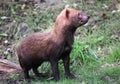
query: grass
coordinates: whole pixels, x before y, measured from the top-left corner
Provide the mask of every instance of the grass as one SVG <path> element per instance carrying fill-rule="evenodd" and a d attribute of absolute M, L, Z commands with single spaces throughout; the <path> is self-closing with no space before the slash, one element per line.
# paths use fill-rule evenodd
<path fill-rule="evenodd" d="M 60 78 L 61 78 L 59 82 L 49 81 L 45 81 L 49 78 L 34 78 L 36 79 L 31 82 L 31 84 L 77 84 L 119 84 L 120 82 L 120 65 L 117 63 L 120 63 L 120 40 L 119 36 L 120 30 L 120 19 L 118 19 L 120 16 L 120 14 L 117 13 L 113 14 L 111 12 L 104 8 L 104 7 L 103 3 L 109 6 L 113 3 L 112 2 L 111 0 L 101 1 L 103 0 L 96 0 L 96 4 L 92 5 L 86 4 L 84 0 L 75 0 L 77 1 L 70 0 L 69 2 L 66 0 L 69 4 L 70 7 L 73 7 L 77 9 L 80 9 L 87 12 L 91 14 L 91 18 L 89 22 L 85 26 L 78 28 L 75 35 L 76 35 L 76 38 L 74 43 L 73 48 L 71 55 L 70 68 L 72 73 L 74 73 L 77 77 L 77 78 L 73 80 L 64 78 L 64 70 L 63 65 L 61 60 L 59 64 L 60 74 Z M 30 9 L 26 11 L 26 15 L 27 14 L 24 18 L 20 19 L 20 17 L 16 17 L 15 20 L 19 22 L 21 22 L 21 20 L 26 23 L 31 27 L 31 29 L 35 30 L 35 28 L 41 27 L 39 28 L 43 30 L 39 30 L 42 31 L 46 30 L 46 26 L 49 29 L 53 27 L 54 20 L 53 20 L 57 14 L 56 15 L 54 10 L 50 11 L 52 9 L 49 9 L 49 11 L 42 13 L 42 11 L 36 10 L 34 10 L 34 11 Z M 51 68 L 49 63 L 45 63 L 38 69 L 42 72 L 46 72 L 51 73 Z M 9 77 L 18 79 L 24 76 L 21 73 L 20 75 L 15 75 Z M 101 12 L 105 14 L 107 18 L 108 19 L 103 19 L 103 16 L 100 16 L 99 13 L 101 13 Z M 113 64 L 113 66 L 105 66 L 106 62 L 109 65 Z M 26 80 L 21 83 L 26 84 Z M 93 23 L 96 22 L 93 26 L 90 25 Z M 31 71 L 31 75 L 34 76 L 32 72 Z M 61 10 L 63 8 L 61 8 L 57 10 Z M 103 66 L 104 64 L 104 67 L 100 67 Z"/>
<path fill-rule="evenodd" d="M 106 60 L 109 62 L 120 62 L 120 43 L 118 46 L 110 51 L 110 55 L 108 56 Z"/>

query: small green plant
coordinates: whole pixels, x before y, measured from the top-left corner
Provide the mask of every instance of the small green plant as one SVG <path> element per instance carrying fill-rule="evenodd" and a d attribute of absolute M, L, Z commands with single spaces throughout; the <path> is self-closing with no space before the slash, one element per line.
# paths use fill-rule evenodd
<path fill-rule="evenodd" d="M 78 61 L 78 63 L 87 64 L 93 62 L 91 63 L 95 62 L 98 62 L 98 58 L 95 53 L 90 47 L 90 46 L 86 44 L 88 43 L 80 43 L 80 41 L 76 40 L 74 44 L 72 53 L 71 54 L 71 59 L 74 63 L 74 61 Z"/>
<path fill-rule="evenodd" d="M 120 60 L 120 45 L 110 51 L 110 55 L 105 59 L 109 62 L 119 62 Z"/>

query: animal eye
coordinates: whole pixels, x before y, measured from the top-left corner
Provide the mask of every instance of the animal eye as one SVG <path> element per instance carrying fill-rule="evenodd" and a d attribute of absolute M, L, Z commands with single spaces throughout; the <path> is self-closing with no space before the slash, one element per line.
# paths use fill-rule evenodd
<path fill-rule="evenodd" d="M 78 12 L 78 17 L 81 18 L 82 18 L 82 16 L 80 12 Z"/>
<path fill-rule="evenodd" d="M 78 16 L 80 16 L 80 12 L 78 12 Z"/>

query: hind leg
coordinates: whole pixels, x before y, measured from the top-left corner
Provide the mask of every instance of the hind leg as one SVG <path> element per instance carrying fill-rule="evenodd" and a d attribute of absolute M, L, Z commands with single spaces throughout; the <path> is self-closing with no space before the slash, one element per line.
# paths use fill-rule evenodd
<path fill-rule="evenodd" d="M 23 68 L 24 75 L 25 79 L 30 79 L 30 77 L 29 72 L 30 68 Z"/>
<path fill-rule="evenodd" d="M 38 66 L 33 66 L 35 67 L 32 67 L 34 74 L 39 77 L 39 75 Z"/>
<path fill-rule="evenodd" d="M 39 73 L 38 68 L 40 66 L 35 66 L 31 69 L 33 69 L 33 71 L 37 77 L 46 77 L 45 73 Z"/>
<path fill-rule="evenodd" d="M 22 63 L 21 66 L 23 70 L 25 80 L 26 79 L 30 79 L 29 71 L 31 68 L 31 66 L 30 65 L 26 65 Z"/>
<path fill-rule="evenodd" d="M 30 64 L 25 62 L 25 61 L 22 60 L 22 58 L 19 58 L 19 62 L 24 74 L 24 78 L 26 79 L 30 79 L 29 72 L 29 71 L 31 68 Z"/>

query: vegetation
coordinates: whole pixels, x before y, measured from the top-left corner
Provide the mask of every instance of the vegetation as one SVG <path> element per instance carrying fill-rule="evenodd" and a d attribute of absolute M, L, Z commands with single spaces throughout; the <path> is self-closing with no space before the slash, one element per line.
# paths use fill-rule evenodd
<path fill-rule="evenodd" d="M 13 5 L 9 8 L 10 16 L 6 15 L 4 11 L 0 16 L 1 17 L 0 22 L 1 27 L 3 27 L 10 22 L 16 23 L 18 27 L 20 23 L 26 23 L 30 28 L 33 32 L 35 32 L 40 31 L 38 32 L 48 31 L 52 29 L 54 22 L 55 18 L 64 7 L 64 6 L 69 7 L 71 7 L 85 11 L 92 15 L 91 16 L 90 20 L 87 24 L 82 27 L 78 28 L 75 35 L 75 41 L 73 47 L 72 53 L 71 54 L 71 58 L 70 67 L 72 71 L 76 76 L 77 78 L 72 80 L 64 78 L 64 70 L 63 66 L 62 61 L 60 61 L 59 66 L 60 71 L 61 79 L 57 84 L 109 84 L 119 84 L 120 82 L 120 15 L 118 10 L 120 10 L 120 9 L 115 6 L 112 5 L 113 1 L 111 0 L 64 0 L 64 4 L 62 6 L 61 4 L 58 6 L 46 8 L 43 5 L 43 8 L 39 8 L 39 6 L 35 7 L 33 7 L 30 5 L 21 4 L 19 5 Z M 15 28 L 16 32 L 12 32 L 14 36 L 15 37 L 11 38 L 12 37 L 8 31 L 7 33 L 4 29 L 3 31 L 0 35 L 0 39 L 2 39 L 3 46 L 7 46 L 6 45 L 5 41 L 8 40 L 8 41 L 12 40 L 12 44 L 15 42 L 16 46 L 21 37 L 19 35 L 15 35 L 20 32 L 17 28 L 16 30 Z M 23 78 L 23 74 L 16 75 L 13 74 L 6 78 L 10 80 L 6 80 L 3 82 L 11 82 L 16 81 L 14 83 L 26 84 L 26 82 Z M 56 84 L 56 82 L 52 81 L 45 81 L 50 79 L 48 78 L 39 78 L 35 77 L 35 80 L 31 80 L 31 84 L 38 84 L 36 83 L 44 84 Z M 45 63 L 38 69 L 42 72 L 46 72 L 51 75 L 51 70 L 50 65 L 49 63 Z M 0 58 L 2 58 L 1 56 L 4 55 L 4 58 L 10 59 L 8 60 L 13 60 L 14 56 L 10 56 L 14 54 L 8 54 L 10 53 L 4 54 L 6 53 L 1 50 L 0 49 Z M 31 71 L 31 76 L 32 74 L 34 78 L 34 74 Z M 23 13 L 20 14 L 16 14 L 19 12 L 18 11 Z M 15 46 L 12 45 L 13 50 Z M 113 3 L 116 4 L 116 2 Z M 31 33 L 26 33 L 29 34 Z"/>

